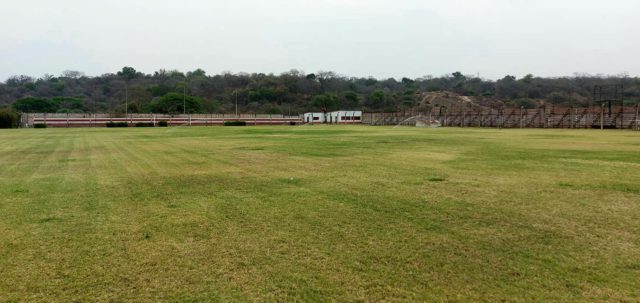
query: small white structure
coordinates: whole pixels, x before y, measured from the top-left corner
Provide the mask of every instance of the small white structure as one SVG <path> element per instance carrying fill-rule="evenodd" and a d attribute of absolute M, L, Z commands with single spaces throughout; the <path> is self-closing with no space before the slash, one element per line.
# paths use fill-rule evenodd
<path fill-rule="evenodd" d="M 305 113 L 303 117 L 305 123 L 311 123 L 309 124 L 318 123 L 343 124 L 361 123 L 362 117 L 362 111 L 332 111 L 334 112 L 320 113 Z"/>
<path fill-rule="evenodd" d="M 325 118 L 325 114 L 323 113 L 305 113 L 303 117 L 304 124 L 305 123 L 310 123 L 308 124 L 319 123 L 324 123 L 326 119 Z"/>

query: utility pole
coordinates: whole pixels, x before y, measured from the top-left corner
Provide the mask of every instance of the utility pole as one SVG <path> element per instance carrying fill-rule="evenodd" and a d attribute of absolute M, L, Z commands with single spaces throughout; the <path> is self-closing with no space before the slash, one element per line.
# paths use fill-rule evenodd
<path fill-rule="evenodd" d="M 128 83 L 125 83 L 125 117 L 128 117 Z"/>
<path fill-rule="evenodd" d="M 183 87 L 183 115 L 186 115 L 186 82 Z"/>
<path fill-rule="evenodd" d="M 236 118 L 239 118 L 238 113 L 238 94 L 237 89 L 233 92 L 235 92 L 235 110 Z"/>

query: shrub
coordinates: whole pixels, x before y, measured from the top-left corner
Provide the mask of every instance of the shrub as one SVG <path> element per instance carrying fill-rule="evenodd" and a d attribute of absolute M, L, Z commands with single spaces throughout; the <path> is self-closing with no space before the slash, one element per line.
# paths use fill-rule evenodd
<path fill-rule="evenodd" d="M 224 126 L 246 126 L 246 122 L 244 121 L 225 121 L 224 124 Z"/>
<path fill-rule="evenodd" d="M 35 128 L 47 128 L 47 124 L 43 123 L 36 123 L 32 126 Z"/>
<path fill-rule="evenodd" d="M 154 124 L 151 122 L 137 122 L 135 125 L 135 127 L 154 127 Z"/>
<path fill-rule="evenodd" d="M 106 127 L 128 127 L 128 123 L 126 122 L 115 122 L 111 121 L 106 123 Z"/>
<path fill-rule="evenodd" d="M 0 128 L 10 128 L 17 127 L 19 123 L 19 114 L 12 110 L 8 108 L 4 108 L 6 109 L 0 109 Z"/>
<path fill-rule="evenodd" d="M 168 127 L 168 122 L 163 120 L 164 121 L 160 121 L 157 123 L 159 127 Z"/>

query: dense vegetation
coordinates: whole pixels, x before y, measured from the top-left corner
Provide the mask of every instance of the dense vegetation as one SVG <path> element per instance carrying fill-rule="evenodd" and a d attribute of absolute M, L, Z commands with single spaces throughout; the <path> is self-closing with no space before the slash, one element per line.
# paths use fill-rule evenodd
<path fill-rule="evenodd" d="M 309 74 L 294 70 L 279 75 L 258 73 L 250 74 L 235 74 L 227 73 L 210 76 L 200 69 L 185 73 L 178 71 L 159 70 L 153 74 L 145 74 L 125 66 L 120 72 L 94 77 L 87 77 L 82 72 L 68 71 L 59 76 L 47 75 L 37 79 L 27 76 L 13 76 L 0 85 L 0 105 L 11 105 L 20 112 L 125 112 L 125 99 L 127 112 L 183 113 L 234 112 L 237 99 L 240 112 L 250 112 L 294 114 L 310 110 L 351 109 L 363 109 L 373 111 L 388 111 L 405 110 L 416 106 L 420 100 L 419 92 L 438 91 L 449 91 L 467 96 L 481 96 L 516 106 L 535 107 L 543 101 L 555 104 L 572 105 L 589 105 L 594 85 L 613 84 L 625 84 L 625 102 L 634 103 L 640 99 L 640 79 L 624 76 L 605 76 L 580 75 L 558 78 L 544 78 L 528 75 L 520 79 L 510 76 L 494 81 L 466 75 L 459 72 L 439 77 L 428 76 L 416 79 L 383 79 L 345 77 L 332 72 Z"/>
<path fill-rule="evenodd" d="M 14 110 L 7 108 L 0 108 L 0 128 L 13 128 L 18 126 L 20 117 L 18 113 L 17 114 Z"/>

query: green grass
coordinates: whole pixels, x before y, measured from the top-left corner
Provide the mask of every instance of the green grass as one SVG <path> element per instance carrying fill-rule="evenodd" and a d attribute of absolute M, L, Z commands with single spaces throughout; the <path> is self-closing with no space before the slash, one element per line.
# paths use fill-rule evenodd
<path fill-rule="evenodd" d="M 0 301 L 72 302 L 77 301 L 143 302 L 260 301 L 622 301 L 635 302 L 640 294 L 640 133 L 628 131 L 562 130 L 431 129 L 364 127 L 301 126 L 297 127 L 84 129 L 0 130 Z"/>

